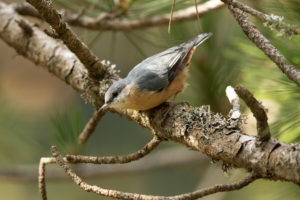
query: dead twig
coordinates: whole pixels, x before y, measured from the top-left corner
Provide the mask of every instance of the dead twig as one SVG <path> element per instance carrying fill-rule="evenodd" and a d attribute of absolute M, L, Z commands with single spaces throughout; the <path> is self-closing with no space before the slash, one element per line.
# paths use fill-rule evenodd
<path fill-rule="evenodd" d="M 256 100 L 256 99 L 251 92 L 244 87 L 239 85 L 235 89 L 235 90 L 241 99 L 242 98 L 250 109 L 256 119 L 257 123 L 257 133 L 260 140 L 265 141 L 270 139 L 271 135 L 270 136 L 270 131 L 267 120 L 268 120 L 267 113 L 266 115 L 266 110 L 260 102 Z"/>
<path fill-rule="evenodd" d="M 230 113 L 231 119 L 235 120 L 240 118 L 241 116 L 240 107 L 239 98 L 235 91 L 234 90 L 231 86 L 227 86 L 226 90 L 226 94 L 228 99 L 232 106 L 232 110 L 231 108 Z"/>
<path fill-rule="evenodd" d="M 235 0 L 230 0 L 229 3 L 235 7 L 240 9 L 245 12 L 246 12 L 251 15 L 256 17 L 262 21 L 268 22 L 264 25 L 277 29 L 279 32 L 280 30 L 280 34 L 292 36 L 292 34 L 300 34 L 299 28 L 296 27 L 296 26 L 286 23 L 283 21 L 283 17 L 278 16 L 273 14 L 269 15 L 255 9 Z"/>
<path fill-rule="evenodd" d="M 229 184 L 220 184 L 193 192 L 180 195 L 172 196 L 158 196 L 148 195 L 133 193 L 129 193 L 116 190 L 107 189 L 99 187 L 100 186 L 91 185 L 83 181 L 81 177 L 80 177 L 75 173 L 72 170 L 65 162 L 63 158 L 59 153 L 56 147 L 52 146 L 51 148 L 52 154 L 55 157 L 57 164 L 63 168 L 65 172 L 73 181 L 76 184 L 82 189 L 89 192 L 93 192 L 99 195 L 121 199 L 132 200 L 187 200 L 191 200 L 203 197 L 212 194 L 219 192 L 231 191 L 240 189 L 246 186 L 260 177 L 253 173 L 252 173 L 240 181 L 235 183 Z"/>
<path fill-rule="evenodd" d="M 78 139 L 78 141 L 81 145 L 82 144 L 86 143 L 91 136 L 95 130 L 99 122 L 105 114 L 107 112 L 99 112 L 96 110 L 95 110 L 92 116 L 89 120 L 85 126 Z"/>
<path fill-rule="evenodd" d="M 46 200 L 47 198 L 46 190 L 45 173 L 46 173 L 45 168 L 46 164 L 55 163 L 55 158 L 46 158 L 44 157 L 40 159 L 38 175 L 38 184 L 39 190 L 41 194 L 43 200 Z"/>
<path fill-rule="evenodd" d="M 80 163 L 84 163 L 105 164 L 116 164 L 127 163 L 141 158 L 150 153 L 153 149 L 157 147 L 161 140 L 155 136 L 155 137 L 140 150 L 134 153 L 130 154 L 126 156 L 117 156 L 95 157 L 90 156 L 72 155 L 67 155 L 66 158 L 62 158 L 59 160 L 64 160 L 63 162 Z M 47 199 L 46 193 L 45 172 L 45 165 L 47 164 L 54 163 L 56 159 L 52 158 L 41 158 L 39 168 L 39 175 L 38 179 L 39 181 L 39 189 L 42 196 L 43 200 Z M 78 181 L 79 179 L 74 178 Z"/>
<path fill-rule="evenodd" d="M 143 148 L 136 152 L 125 156 L 111 156 L 99 157 L 93 156 L 73 155 L 66 155 L 66 159 L 70 162 L 75 163 L 84 163 L 103 164 L 117 164 L 115 163 L 121 164 L 130 162 L 141 158 L 148 154 L 154 149 L 158 146 L 161 141 L 160 139 L 155 136 L 150 142 L 146 144 Z"/>
<path fill-rule="evenodd" d="M 207 161 L 207 158 L 203 155 L 196 152 L 191 151 L 187 152 L 187 150 L 184 147 L 180 148 L 168 148 L 156 151 L 145 157 L 138 162 L 133 162 L 129 164 L 125 165 L 121 164 L 114 165 L 114 164 L 103 165 L 100 167 L 96 165 L 76 164 L 76 171 L 79 175 L 89 179 L 96 179 L 106 177 L 114 177 L 127 176 L 132 174 L 143 173 L 147 173 L 148 171 L 171 167 L 175 167 L 185 165 L 197 164 L 199 166 Z M 23 164 L 18 166 L 6 165 L 0 165 L 0 180 L 22 183 L 31 182 L 36 182 L 36 173 L 38 170 L 36 164 Z M 54 181 L 67 179 L 67 177 L 61 170 L 57 168 L 47 168 L 47 181 L 56 180 Z M 39 169 L 41 175 L 39 177 L 45 177 L 44 170 L 45 172 L 45 164 L 51 164 L 56 162 L 53 158 L 46 157 L 42 157 L 40 164 Z M 53 162 L 44 162 L 48 160 L 53 160 Z M 42 179 L 38 182 L 43 182 L 43 178 Z"/>
<path fill-rule="evenodd" d="M 25 35 L 29 37 L 31 37 L 33 35 L 33 31 L 31 26 L 24 20 L 19 20 L 21 21 L 16 21 L 18 24 L 23 30 Z"/>
<path fill-rule="evenodd" d="M 29 3 L 25 2 L 22 2 L 18 3 L 13 3 L 9 5 L 18 13 L 22 15 L 27 15 L 38 18 L 42 18 L 41 17 L 38 11 L 32 6 Z"/>

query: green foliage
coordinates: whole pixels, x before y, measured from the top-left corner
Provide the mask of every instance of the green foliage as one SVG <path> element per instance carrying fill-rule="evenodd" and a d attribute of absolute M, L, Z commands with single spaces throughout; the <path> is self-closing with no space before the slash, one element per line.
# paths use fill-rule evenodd
<path fill-rule="evenodd" d="M 50 122 L 51 122 L 50 126 L 52 130 L 53 131 L 50 131 L 52 137 L 53 143 L 53 144 L 57 145 L 60 150 L 61 151 L 65 153 L 72 154 L 77 154 L 82 153 L 84 146 L 79 144 L 78 143 L 78 137 L 83 129 L 84 123 L 83 119 L 84 113 L 81 111 L 77 109 L 73 110 L 69 110 L 68 112 L 62 113 L 57 112 L 50 117 Z"/>

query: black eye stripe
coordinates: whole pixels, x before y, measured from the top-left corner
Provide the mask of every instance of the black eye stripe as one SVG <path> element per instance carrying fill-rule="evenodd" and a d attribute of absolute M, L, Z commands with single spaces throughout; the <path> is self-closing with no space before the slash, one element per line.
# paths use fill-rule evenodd
<path fill-rule="evenodd" d="M 115 92 L 111 95 L 114 97 L 115 97 L 119 94 L 116 92 Z"/>

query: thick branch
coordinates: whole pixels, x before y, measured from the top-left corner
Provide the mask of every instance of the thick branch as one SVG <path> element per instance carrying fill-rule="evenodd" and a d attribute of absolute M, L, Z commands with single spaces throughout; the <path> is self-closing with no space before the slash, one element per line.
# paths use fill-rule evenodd
<path fill-rule="evenodd" d="M 300 183 L 300 145 L 292 144 L 285 144 L 273 139 L 267 141 L 264 147 L 256 146 L 257 138 L 241 134 L 241 130 L 237 127 L 232 126 L 231 120 L 218 114 L 212 113 L 204 107 L 196 108 L 185 105 L 177 107 L 169 112 L 165 119 L 163 114 L 168 108 L 164 105 L 146 112 L 129 111 L 116 111 L 136 123 L 147 128 L 161 138 L 172 141 L 176 141 L 205 154 L 212 158 L 221 160 L 236 167 L 244 168 L 256 172 L 259 176 L 276 180 L 282 180 Z M 69 84 L 78 91 L 85 94 L 89 102 L 96 106 L 102 103 L 106 84 L 96 85 L 87 85 L 86 74 L 86 70 L 77 58 L 62 44 L 48 36 L 19 15 L 15 13 L 13 9 L 8 9 L 5 4 L 0 4 L 0 38 L 14 48 L 21 54 L 46 69 L 53 74 Z M 15 22 L 20 20 L 22 19 L 32 26 L 33 33 L 29 39 L 24 33 L 23 29 Z"/>
<path fill-rule="evenodd" d="M 264 37 L 262 33 L 256 28 L 243 11 L 238 8 L 233 6 L 232 4 L 232 0 L 221 0 L 224 2 L 230 5 L 228 7 L 241 27 L 248 38 L 259 48 L 280 68 L 282 72 L 286 74 L 288 78 L 294 82 L 299 86 L 300 86 L 300 70 L 291 64 L 289 62 L 280 52 L 277 48 L 272 45 L 268 39 Z"/>
<path fill-rule="evenodd" d="M 48 22 L 58 35 L 64 42 L 73 53 L 78 57 L 80 61 L 84 64 L 88 71 L 90 76 L 96 78 L 103 78 L 105 71 L 104 67 L 101 63 L 99 59 L 90 51 L 86 45 L 79 40 L 79 39 L 65 22 L 61 18 L 60 14 L 54 9 L 53 9 L 51 1 L 41 0 L 26 0 L 37 9 L 42 17 Z"/>

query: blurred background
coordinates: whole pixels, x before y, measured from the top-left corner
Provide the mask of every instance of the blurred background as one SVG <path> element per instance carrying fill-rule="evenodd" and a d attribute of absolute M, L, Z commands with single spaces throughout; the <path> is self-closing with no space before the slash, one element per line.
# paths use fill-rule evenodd
<path fill-rule="evenodd" d="M 114 114 L 108 113 L 99 124 L 96 131 L 87 144 L 81 145 L 77 144 L 77 138 L 93 111 L 92 106 L 85 103 L 78 93 L 59 80 L 26 59 L 18 55 L 15 51 L 0 40 L 0 183 L 1 199 L 11 200 L 20 199 L 40 199 L 37 183 L 37 169 L 40 157 L 51 156 L 49 149 L 51 145 L 57 145 L 62 154 L 110 155 L 124 155 L 139 149 L 151 139 L 151 133 L 126 119 Z M 124 77 L 132 67 L 147 57 L 192 38 L 201 32 L 213 32 L 214 36 L 200 46 L 195 53 L 190 67 L 189 86 L 184 93 L 178 96 L 177 101 L 188 101 L 192 106 L 210 105 L 212 111 L 226 115 L 230 108 L 225 92 L 226 86 L 240 84 L 246 86 L 268 109 L 269 120 L 273 136 L 284 142 L 291 143 L 300 141 L 300 89 L 293 83 L 257 48 L 248 40 L 232 16 L 225 7 L 200 18 L 201 29 L 196 19 L 171 25 L 171 34 L 167 33 L 168 26 L 126 32 L 94 31 L 71 27 L 99 58 L 109 60 L 121 70 L 121 76 Z M 114 173 L 88 176 L 83 179 L 89 183 L 112 189 L 117 189 L 122 191 L 160 195 L 174 195 L 191 191 L 218 183 L 230 183 L 246 175 L 244 170 L 236 169 L 222 170 L 222 164 L 213 162 L 207 157 L 186 148 L 179 144 L 168 142 L 161 145 L 152 153 L 157 155 L 168 152 L 174 160 L 178 159 L 183 161 L 170 165 L 154 166 L 167 158 L 159 156 L 151 161 L 153 168 L 131 172 L 119 171 L 116 167 Z M 217 200 L 241 199 L 283 199 L 294 200 L 299 199 L 300 191 L 297 185 L 290 183 L 259 180 L 239 191 L 212 195 L 204 198 Z M 55 164 L 46 168 L 50 170 L 47 183 L 48 199 L 110 199 L 83 191 L 66 177 Z M 296 0 L 253 0 L 244 2 L 263 12 L 284 16 L 286 22 L 300 26 L 300 2 Z M 300 67 L 300 36 L 288 37 L 279 36 L 277 30 L 271 30 L 255 18 L 250 18 L 254 23 L 275 46 L 296 66 Z M 55 0 L 55 7 L 77 13 L 84 7 L 86 10 L 85 15 L 96 17 L 101 13 L 118 9 L 119 2 L 108 0 Z M 127 16 L 132 19 L 157 15 L 170 12 L 172 0 L 145 0 L 141 1 L 131 0 Z M 249 114 L 245 129 L 245 133 L 255 134 L 255 121 L 244 105 L 244 112 Z M 176 0 L 175 10 L 193 6 L 194 0 Z M 108 166 L 91 167 L 90 172 L 106 167 L 107 170 L 115 168 Z M 126 164 L 126 168 L 135 169 L 133 164 Z M 9 0 L 5 3 L 18 2 Z M 143 159 L 135 163 L 143 163 Z"/>

